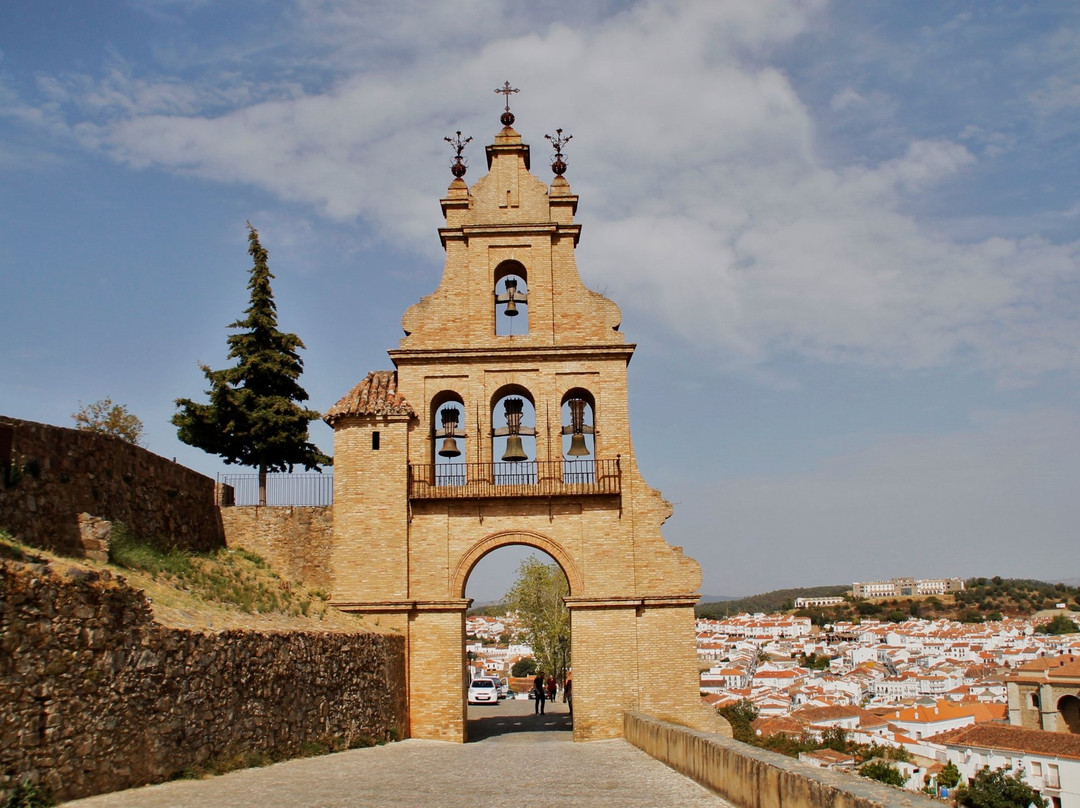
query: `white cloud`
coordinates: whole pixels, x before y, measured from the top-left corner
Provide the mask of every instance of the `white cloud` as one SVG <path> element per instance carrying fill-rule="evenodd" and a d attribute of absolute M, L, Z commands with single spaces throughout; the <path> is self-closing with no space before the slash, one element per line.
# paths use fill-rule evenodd
<path fill-rule="evenodd" d="M 73 132 L 87 145 L 135 167 L 155 166 L 220 181 L 253 185 L 344 222 L 361 216 L 390 241 L 435 253 L 436 197 L 449 179 L 443 135 L 459 129 L 474 136 L 473 176 L 483 167 L 480 145 L 497 129 L 498 99 L 490 92 L 507 77 L 524 91 L 512 101 L 520 129 L 534 148 L 534 169 L 543 176 L 546 146 L 540 135 L 561 125 L 576 137 L 567 153 L 587 228 L 578 257 L 591 282 L 607 288 L 625 309 L 636 307 L 729 367 L 767 363 L 790 352 L 816 361 L 905 368 L 945 366 L 962 356 L 1010 383 L 1079 364 L 1077 245 L 1055 245 L 1033 238 L 993 238 L 958 244 L 904 210 L 922 194 L 974 167 L 976 158 L 961 144 L 942 139 L 909 141 L 904 152 L 877 164 L 825 167 L 816 158 L 814 121 L 783 71 L 769 62 L 770 50 L 795 40 L 825 7 L 823 3 L 774 0 L 750 4 L 640 2 L 621 13 L 568 26 L 527 20 L 503 3 L 423 3 L 423 14 L 361 4 L 306 0 L 293 13 L 297 32 L 327 47 L 327 61 L 343 72 L 348 53 L 370 46 L 384 61 L 358 57 L 364 69 L 343 74 L 327 91 L 302 93 L 289 74 L 278 80 L 233 74 L 217 83 L 140 78 L 120 68 L 99 79 L 42 80 L 50 105 L 72 110 Z M 844 110 L 869 103 L 882 116 L 891 108 L 886 96 L 848 89 L 834 95 L 833 108 Z"/>

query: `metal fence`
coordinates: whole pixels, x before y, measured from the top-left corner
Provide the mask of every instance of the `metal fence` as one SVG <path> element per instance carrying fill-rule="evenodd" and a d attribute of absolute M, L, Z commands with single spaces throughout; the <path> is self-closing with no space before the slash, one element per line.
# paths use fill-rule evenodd
<path fill-rule="evenodd" d="M 414 499 L 438 499 L 549 496 L 616 495 L 621 494 L 621 475 L 620 460 L 603 460 L 429 464 L 409 464 L 409 496 Z"/>
<path fill-rule="evenodd" d="M 266 506 L 327 506 L 333 504 L 333 473 L 271 473 L 267 474 Z M 227 474 L 219 473 L 216 478 L 219 485 L 232 487 L 233 493 L 232 502 L 224 503 L 239 506 L 248 506 L 259 505 L 259 495 L 258 474 Z"/>

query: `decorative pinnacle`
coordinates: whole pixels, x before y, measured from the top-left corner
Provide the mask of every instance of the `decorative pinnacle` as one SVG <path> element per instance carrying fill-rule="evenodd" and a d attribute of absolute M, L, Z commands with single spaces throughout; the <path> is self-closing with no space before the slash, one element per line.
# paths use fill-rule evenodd
<path fill-rule="evenodd" d="M 461 131 L 457 130 L 455 138 L 445 137 L 444 140 L 449 143 L 456 153 L 454 161 L 451 166 L 451 172 L 456 178 L 460 178 L 464 176 L 467 170 L 467 162 L 462 153 L 465 147 L 473 139 L 470 137 L 461 140 Z"/>
<path fill-rule="evenodd" d="M 511 88 L 510 82 L 507 80 L 502 88 L 498 88 L 493 92 L 505 95 L 505 110 L 500 119 L 504 126 L 508 127 L 513 124 L 515 117 L 510 111 L 509 104 L 509 95 L 518 93 L 520 89 Z"/>
<path fill-rule="evenodd" d="M 563 130 L 560 128 L 556 130 L 556 137 L 545 134 L 545 138 L 549 140 L 555 150 L 555 155 L 551 165 L 553 172 L 558 176 L 562 176 L 565 172 L 567 168 L 567 164 L 563 159 L 562 149 L 564 145 L 572 139 L 572 135 L 563 136 Z"/>

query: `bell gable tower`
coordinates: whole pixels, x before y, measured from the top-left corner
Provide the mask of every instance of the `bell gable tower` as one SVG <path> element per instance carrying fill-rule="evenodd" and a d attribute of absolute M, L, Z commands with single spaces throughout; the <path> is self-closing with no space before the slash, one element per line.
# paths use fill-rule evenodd
<path fill-rule="evenodd" d="M 556 129 L 551 187 L 530 173 L 530 148 L 516 131 L 508 103 L 500 130 L 486 150 L 488 174 L 466 186 L 462 136 L 449 140 L 456 150 L 453 179 L 441 203 L 447 224 L 439 232 L 447 257 L 438 289 L 405 311 L 400 347 L 388 353 L 396 370 L 371 373 L 325 415 L 335 430 L 333 603 L 342 609 L 366 612 L 406 635 L 411 735 L 415 737 L 465 740 L 464 649 L 465 586 L 472 568 L 486 554 L 504 545 L 528 545 L 546 552 L 562 566 L 570 585 L 575 740 L 620 736 L 626 708 L 716 730 L 700 703 L 693 609 L 701 579 L 699 565 L 665 542 L 659 530 L 672 508 L 641 476 L 635 460 L 628 419 L 627 368 L 635 347 L 619 332 L 620 314 L 615 303 L 583 286 L 574 253 L 582 229 L 573 221 L 578 201 L 566 179 L 562 148 L 570 138 Z"/>

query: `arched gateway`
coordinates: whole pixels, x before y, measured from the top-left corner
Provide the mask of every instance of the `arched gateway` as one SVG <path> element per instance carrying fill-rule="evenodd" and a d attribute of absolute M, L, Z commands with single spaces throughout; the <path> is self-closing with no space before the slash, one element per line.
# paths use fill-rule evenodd
<path fill-rule="evenodd" d="M 619 737 L 623 710 L 633 709 L 701 728 L 718 728 L 699 699 L 693 608 L 701 578 L 698 564 L 664 541 L 659 528 L 672 512 L 669 504 L 646 483 L 637 469 L 628 422 L 627 366 L 634 349 L 619 331 L 620 314 L 616 304 L 582 285 L 573 254 L 581 229 L 572 221 L 577 204 L 557 154 L 550 188 L 529 172 L 530 155 L 506 109 L 502 128 L 486 151 L 489 172 L 470 188 L 463 180 L 464 164 L 459 158 L 442 207 L 447 225 L 439 231 L 447 256 L 440 287 L 404 313 L 401 347 L 388 353 L 397 370 L 372 372 L 325 415 L 335 431 L 334 533 L 332 551 L 333 603 L 341 609 L 364 612 L 406 636 L 410 732 L 413 737 L 462 741 L 467 733 L 464 682 L 465 583 L 477 560 L 500 546 L 525 543 L 554 557 L 569 577 L 575 693 L 574 739 Z"/>

